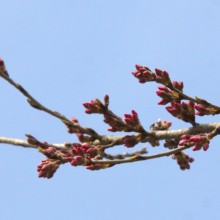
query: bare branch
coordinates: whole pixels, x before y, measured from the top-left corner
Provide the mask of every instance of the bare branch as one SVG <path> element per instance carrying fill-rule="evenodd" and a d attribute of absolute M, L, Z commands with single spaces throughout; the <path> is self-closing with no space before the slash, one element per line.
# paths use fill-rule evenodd
<path fill-rule="evenodd" d="M 113 160 L 118 159 L 123 159 L 128 157 L 132 157 L 136 155 L 140 155 L 148 153 L 147 152 L 146 147 L 143 148 L 131 153 L 126 152 L 122 154 L 118 154 L 114 155 L 105 153 L 103 153 L 102 157 L 106 158 L 107 159 Z"/>
<path fill-rule="evenodd" d="M 140 161 L 153 159 L 172 155 L 176 153 L 187 149 L 191 147 L 187 146 L 184 146 L 176 149 L 161 153 L 157 154 L 149 155 L 150 156 L 145 156 L 135 155 L 127 159 L 123 159 L 107 160 L 94 160 L 92 161 L 96 164 L 110 164 L 114 165 L 118 164 L 127 163 L 137 162 Z"/>
<path fill-rule="evenodd" d="M 32 148 L 37 149 L 38 147 L 29 143 L 25 140 L 18 139 L 14 138 L 0 137 L 0 144 L 8 144 L 16 146 L 18 146 L 26 148 Z M 67 149 L 69 148 L 64 145 L 66 144 L 53 144 L 53 146 L 54 146 L 58 149 Z"/>
<path fill-rule="evenodd" d="M 14 138 L 0 137 L 0 143 L 3 144 L 8 144 L 16 146 L 20 146 L 26 148 L 32 148 L 36 149 L 37 147 L 28 143 L 26 140 L 16 139 Z"/>
<path fill-rule="evenodd" d="M 46 107 L 39 102 L 24 89 L 21 85 L 17 83 L 12 79 L 11 79 L 9 75 L 5 74 L 4 72 L 0 70 L 0 76 L 3 78 L 14 87 L 19 91 L 26 97 L 28 98 L 27 100 L 30 105 L 34 108 L 41 110 L 59 119 L 66 125 L 69 126 L 73 126 L 77 131 L 78 132 L 94 136 L 98 139 L 99 139 L 99 136 L 93 129 L 89 128 L 90 129 L 84 128 L 82 127 L 78 124 L 70 120 L 63 115 L 56 111 L 54 111 Z"/>

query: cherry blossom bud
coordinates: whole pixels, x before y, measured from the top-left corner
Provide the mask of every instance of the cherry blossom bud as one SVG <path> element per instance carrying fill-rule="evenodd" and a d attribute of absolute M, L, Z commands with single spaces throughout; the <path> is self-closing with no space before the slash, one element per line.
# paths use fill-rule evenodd
<path fill-rule="evenodd" d="M 108 130 L 113 132 L 120 131 L 125 131 L 123 130 L 127 127 L 123 120 L 119 117 L 118 116 L 106 113 L 104 115 L 104 122 L 111 126 Z"/>
<path fill-rule="evenodd" d="M 37 170 L 39 173 L 38 177 L 48 178 L 48 179 L 53 177 L 54 173 L 56 172 L 60 165 L 59 161 L 53 160 L 48 158 L 44 160 L 41 162 L 42 163 L 38 165 Z"/>
<path fill-rule="evenodd" d="M 156 76 L 157 74 L 155 81 L 158 83 L 160 83 L 166 86 L 169 86 L 171 82 L 170 81 L 169 75 L 168 72 L 164 71 L 161 70 L 156 68 L 155 70 Z"/>
<path fill-rule="evenodd" d="M 87 165 L 86 169 L 91 170 L 99 170 L 103 168 L 103 165 L 101 164 L 92 164 L 88 166 Z"/>
<path fill-rule="evenodd" d="M 159 86 L 158 89 L 160 90 L 156 91 L 156 94 L 163 99 L 157 104 L 164 105 L 170 102 L 176 101 L 180 101 L 181 99 L 178 93 L 169 89 L 168 88 L 163 86 Z"/>
<path fill-rule="evenodd" d="M 6 69 L 4 62 L 2 58 L 0 58 L 0 69 L 1 73 L 3 73 L 8 76 L 9 76 L 9 75 Z"/>
<path fill-rule="evenodd" d="M 87 102 L 83 103 L 83 106 L 87 109 L 84 111 L 88 114 L 96 113 L 100 114 L 104 113 L 105 109 L 105 107 L 101 102 L 99 99 L 95 99 L 95 100 L 90 101 L 92 102 Z"/>
<path fill-rule="evenodd" d="M 137 144 L 138 144 L 139 141 L 137 137 L 133 135 L 126 135 L 122 140 L 123 144 L 127 147 L 129 148 L 133 147 Z"/>
<path fill-rule="evenodd" d="M 184 84 L 182 83 L 184 82 L 180 82 L 174 81 L 172 83 L 175 88 L 182 92 Z"/>
<path fill-rule="evenodd" d="M 136 64 L 135 66 L 137 71 L 133 71 L 132 74 L 138 79 L 140 83 L 144 83 L 152 81 L 155 81 L 156 75 L 152 72 L 151 71 L 148 67 L 146 67 Z"/>
<path fill-rule="evenodd" d="M 171 157 L 176 160 L 178 165 L 179 165 L 180 169 L 183 170 L 190 169 L 190 162 L 191 164 L 194 160 L 193 158 L 189 157 L 190 156 L 185 153 L 181 151 L 181 152 L 176 153 Z"/>
<path fill-rule="evenodd" d="M 194 114 L 201 116 L 208 115 L 212 115 L 219 114 L 219 110 L 212 107 L 207 107 L 201 104 L 195 104 L 195 109 L 198 111 Z"/>
<path fill-rule="evenodd" d="M 205 151 L 209 148 L 210 138 L 208 134 L 201 134 L 197 135 L 183 135 L 180 137 L 181 141 L 179 143 L 180 146 L 188 145 L 189 146 L 194 146 L 193 149 L 193 151 L 197 151 L 201 149 L 203 149 Z"/>
<path fill-rule="evenodd" d="M 91 148 L 87 149 L 85 153 L 89 155 L 91 159 L 92 158 L 94 157 L 97 156 L 98 152 L 97 148 L 93 147 L 89 147 Z"/>
<path fill-rule="evenodd" d="M 4 62 L 2 58 L 0 58 L 0 68 L 5 66 Z"/>
<path fill-rule="evenodd" d="M 108 107 L 109 105 L 109 97 L 110 96 L 106 95 L 104 97 L 104 103 L 105 107 Z"/>
<path fill-rule="evenodd" d="M 75 160 L 77 163 L 77 165 L 82 165 L 84 161 L 84 158 L 81 156 L 77 156 L 76 155 Z"/>
<path fill-rule="evenodd" d="M 76 117 L 75 119 L 74 115 L 71 119 L 72 122 L 78 123 L 78 121 Z"/>
<path fill-rule="evenodd" d="M 142 124 L 141 126 L 138 116 L 138 114 L 133 110 L 132 109 L 132 114 L 124 114 L 125 118 L 124 120 L 125 120 L 127 126 L 128 127 L 123 130 L 128 131 L 129 131 L 133 130 L 137 132 L 142 132 L 143 130 Z"/>
<path fill-rule="evenodd" d="M 69 163 L 73 166 L 77 166 L 78 164 L 76 160 L 73 160 Z"/>

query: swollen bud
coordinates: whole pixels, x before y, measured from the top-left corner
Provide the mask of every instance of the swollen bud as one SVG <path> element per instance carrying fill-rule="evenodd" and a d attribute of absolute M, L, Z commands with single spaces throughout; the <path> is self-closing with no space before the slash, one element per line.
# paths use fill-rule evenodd
<path fill-rule="evenodd" d="M 8 76 L 9 76 L 9 75 L 5 67 L 5 66 L 4 62 L 2 58 L 0 58 L 0 72 Z"/>

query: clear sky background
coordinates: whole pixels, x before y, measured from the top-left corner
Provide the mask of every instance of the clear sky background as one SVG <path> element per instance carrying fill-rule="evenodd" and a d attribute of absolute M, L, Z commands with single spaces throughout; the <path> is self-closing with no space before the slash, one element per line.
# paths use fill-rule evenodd
<path fill-rule="evenodd" d="M 34 97 L 47 106 L 64 114 L 68 117 L 76 116 L 82 125 L 94 128 L 105 135 L 108 126 L 103 124 L 101 116 L 85 115 L 82 103 L 109 94 L 111 110 L 122 116 L 134 109 L 138 112 L 143 125 L 147 128 L 159 118 L 173 121 L 173 129 L 190 126 L 172 118 L 163 107 L 156 104 L 160 99 L 156 95 L 157 85 L 151 84 L 142 85 L 130 74 L 136 63 L 149 66 L 152 70 L 157 67 L 168 71 L 173 80 L 184 81 L 186 93 L 204 98 L 219 105 L 220 57 L 220 2 L 216 0 L 182 0 L 178 1 L 140 0 L 131 1 L 107 0 L 68 0 L 58 1 L 1 0 L 0 25 L 0 55 L 5 61 L 11 76 L 25 87 Z M 212 143 L 208 152 L 187 152 L 196 160 L 189 171 L 181 171 L 174 161 L 170 158 L 154 159 L 156 160 L 118 166 L 105 170 L 92 172 L 80 167 L 76 168 L 66 165 L 62 166 L 51 180 L 38 178 L 36 168 L 44 156 L 32 149 L 27 149 L 1 144 L 0 149 L 0 219 L 19 220 L 60 219 L 95 220 L 144 219 L 158 220 L 162 219 L 195 220 L 220 219 L 220 174 L 219 170 L 220 160 L 220 141 L 218 137 Z M 30 133 L 39 139 L 54 143 L 73 142 L 77 141 L 74 135 L 69 135 L 61 122 L 42 112 L 30 108 L 22 95 L 4 81 L 0 79 L 1 115 L 0 136 L 4 136 L 25 139 L 24 133 Z M 219 121 L 219 116 L 197 119 L 202 123 Z M 147 145 L 149 151 L 154 154 L 161 148 L 153 149 Z M 118 147 L 122 152 L 126 149 Z"/>

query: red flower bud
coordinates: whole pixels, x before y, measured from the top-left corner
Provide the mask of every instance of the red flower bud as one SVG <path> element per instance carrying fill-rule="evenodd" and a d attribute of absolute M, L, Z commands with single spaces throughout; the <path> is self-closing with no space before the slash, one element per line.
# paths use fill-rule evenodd
<path fill-rule="evenodd" d="M 0 60 L 0 67 L 4 67 L 5 64 L 4 63 L 3 59 L 1 57 Z"/>
<path fill-rule="evenodd" d="M 136 66 L 135 66 L 137 70 L 138 71 L 132 71 L 132 74 L 138 79 L 140 83 L 143 83 L 151 81 L 155 81 L 156 75 L 152 72 L 151 71 L 148 67 L 144 67 L 140 65 L 136 64 Z"/>
<path fill-rule="evenodd" d="M 75 160 L 77 163 L 77 165 L 82 165 L 84 161 L 84 158 L 81 156 L 76 156 Z"/>
<path fill-rule="evenodd" d="M 183 89 L 183 85 L 184 86 L 183 82 L 181 82 L 173 81 L 172 83 L 174 87 L 180 91 L 184 90 Z"/>
<path fill-rule="evenodd" d="M 96 156 L 97 156 L 98 152 L 98 150 L 94 147 L 89 148 L 87 151 L 86 149 L 86 154 L 87 154 L 92 158 Z"/>
<path fill-rule="evenodd" d="M 122 140 L 123 144 L 127 147 L 129 148 L 134 147 L 137 143 L 138 145 L 139 141 L 137 137 L 133 135 L 126 135 Z"/>
<path fill-rule="evenodd" d="M 93 170 L 98 170 L 104 168 L 104 165 L 100 164 L 92 164 L 88 166 L 87 165 L 86 169 Z"/>

